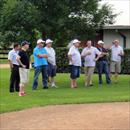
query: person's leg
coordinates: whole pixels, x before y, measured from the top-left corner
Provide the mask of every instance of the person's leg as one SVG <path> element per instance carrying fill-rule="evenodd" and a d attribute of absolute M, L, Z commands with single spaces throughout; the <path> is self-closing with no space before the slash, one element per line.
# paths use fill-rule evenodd
<path fill-rule="evenodd" d="M 51 86 L 51 64 L 49 62 L 48 64 L 47 72 L 48 76 L 48 80 Z"/>
<path fill-rule="evenodd" d="M 99 84 L 102 84 L 102 78 L 103 66 L 103 61 L 99 61 L 98 64 L 98 68 L 97 66 L 98 70 L 99 80 Z"/>
<path fill-rule="evenodd" d="M 25 96 L 26 95 L 25 92 L 25 86 L 27 85 L 29 77 L 29 73 L 28 69 L 21 68 L 19 69 L 20 75 L 20 83 L 19 87 L 20 85 L 19 96 Z"/>
<path fill-rule="evenodd" d="M 111 71 L 110 76 L 111 80 L 114 81 L 114 77 L 113 76 L 115 73 L 115 67 L 116 65 L 114 61 L 111 61 L 110 66 L 110 73 Z"/>
<path fill-rule="evenodd" d="M 34 77 L 32 88 L 33 90 L 37 89 L 38 83 L 38 78 L 41 71 L 41 67 L 40 66 L 35 68 Z"/>
<path fill-rule="evenodd" d="M 19 84 L 20 82 L 19 69 L 17 65 L 15 75 L 15 91 L 19 92 Z"/>
<path fill-rule="evenodd" d="M 111 83 L 110 75 L 109 71 L 108 62 L 106 61 L 105 60 L 103 66 L 106 78 L 106 83 L 109 84 Z"/>
<path fill-rule="evenodd" d="M 15 69 L 13 67 L 11 70 L 10 81 L 9 91 L 12 92 L 10 93 L 14 92 L 14 88 L 15 78 Z"/>
<path fill-rule="evenodd" d="M 76 81 L 77 75 L 77 71 L 76 66 L 72 65 L 70 67 L 70 71 L 71 75 L 70 73 L 71 83 L 71 88 L 75 88 L 77 85 Z"/>
<path fill-rule="evenodd" d="M 84 67 L 85 79 L 85 86 L 87 86 L 87 81 L 88 71 L 88 67 Z"/>
<path fill-rule="evenodd" d="M 75 79 L 71 79 L 71 88 L 75 88 Z"/>
<path fill-rule="evenodd" d="M 47 83 L 48 77 L 47 70 L 48 68 L 47 67 L 49 66 L 45 65 L 44 66 L 43 65 L 41 69 L 42 73 L 42 78 L 43 88 L 48 88 Z"/>
<path fill-rule="evenodd" d="M 118 83 L 118 78 L 119 74 L 121 71 L 121 62 L 116 62 L 115 69 L 116 67 L 115 72 L 115 83 Z"/>
<path fill-rule="evenodd" d="M 92 85 L 90 84 L 92 80 L 92 76 L 94 72 L 94 67 L 88 67 L 88 71 L 87 82 L 87 86 L 88 86 Z"/>
<path fill-rule="evenodd" d="M 52 70 L 51 76 L 51 80 L 52 86 L 56 87 L 55 81 L 56 71 L 56 66 L 53 65 Z"/>

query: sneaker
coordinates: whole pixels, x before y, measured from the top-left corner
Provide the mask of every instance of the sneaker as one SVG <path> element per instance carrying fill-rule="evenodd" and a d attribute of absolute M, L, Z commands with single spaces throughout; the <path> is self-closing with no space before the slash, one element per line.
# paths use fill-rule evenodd
<path fill-rule="evenodd" d="M 19 92 L 19 96 L 25 96 L 27 94 Z"/>
<path fill-rule="evenodd" d="M 57 87 L 54 82 L 53 84 L 52 82 L 51 87 L 53 88 L 57 88 Z"/>
<path fill-rule="evenodd" d="M 46 87 L 43 87 L 43 89 L 48 89 L 47 85 Z"/>

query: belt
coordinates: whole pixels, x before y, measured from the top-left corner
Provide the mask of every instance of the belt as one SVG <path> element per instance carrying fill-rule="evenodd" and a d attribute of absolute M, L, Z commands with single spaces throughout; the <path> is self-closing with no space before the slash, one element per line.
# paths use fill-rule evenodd
<path fill-rule="evenodd" d="M 19 65 L 13 64 L 14 67 L 19 67 Z"/>

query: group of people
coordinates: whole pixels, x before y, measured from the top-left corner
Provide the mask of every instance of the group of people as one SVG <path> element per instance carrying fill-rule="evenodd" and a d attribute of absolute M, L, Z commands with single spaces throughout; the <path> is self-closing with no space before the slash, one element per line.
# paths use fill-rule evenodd
<path fill-rule="evenodd" d="M 84 72 L 86 77 L 85 82 L 85 86 L 89 87 L 92 86 L 93 86 L 92 77 L 96 64 L 97 61 L 97 67 L 99 78 L 99 85 L 102 85 L 103 81 L 102 78 L 102 74 L 105 73 L 106 78 L 106 82 L 107 84 L 111 84 L 111 81 L 112 73 L 115 73 L 115 77 L 114 82 L 117 83 L 118 77 L 118 75 L 121 71 L 121 58 L 124 54 L 123 48 L 119 45 L 119 40 L 115 40 L 113 43 L 112 47 L 110 48 L 111 52 L 111 59 L 110 68 L 108 62 L 109 50 L 105 49 L 104 44 L 104 42 L 100 40 L 98 42 L 98 46 L 97 48 L 93 46 L 92 45 L 92 41 L 90 40 L 87 41 L 86 46 L 82 51 L 80 55 L 80 53 L 78 49 L 80 45 L 81 41 L 78 40 L 78 39 L 74 39 L 76 40 L 73 40 L 73 45 L 69 50 L 68 54 L 70 67 L 71 87 L 71 88 L 75 88 L 77 87 L 77 83 L 76 80 L 80 75 L 80 68 L 82 65 L 82 57 L 84 61 Z"/>
<path fill-rule="evenodd" d="M 51 39 L 47 39 L 46 41 L 41 40 L 43 39 L 38 39 L 37 41 L 37 45 L 34 49 L 33 51 L 34 61 L 34 67 L 35 69 L 33 82 L 32 87 L 33 90 L 36 90 L 38 85 L 38 79 L 40 72 L 42 75 L 42 79 L 43 89 L 47 89 L 48 87 L 48 82 L 50 82 L 52 88 L 53 87 L 57 87 L 55 84 L 54 78 L 56 75 L 56 64 L 55 51 L 52 47 L 52 45 L 53 41 Z M 28 41 L 24 41 L 21 43 L 21 47 L 18 43 L 15 43 L 13 49 L 9 52 L 8 57 L 8 58 L 10 65 L 11 70 L 10 83 L 10 91 L 11 93 L 15 91 L 19 92 L 19 96 L 24 96 L 26 95 L 25 91 L 25 87 L 27 84 L 29 80 L 29 68 L 30 66 L 29 57 L 27 53 L 27 51 L 29 48 L 30 43 Z M 46 44 L 45 48 L 44 45 L 44 44 Z"/>
<path fill-rule="evenodd" d="M 104 48 L 104 42 L 100 40 L 98 43 L 99 47 L 97 48 L 93 46 L 92 45 L 92 41 L 90 40 L 87 41 L 86 46 L 82 51 L 80 55 L 79 49 L 81 41 L 77 40 L 79 39 L 74 39 L 72 43 L 73 43 L 69 50 L 68 55 L 70 71 L 71 87 L 71 88 L 75 88 L 77 87 L 77 83 L 76 79 L 81 76 L 80 75 L 80 68 L 82 65 L 82 58 L 84 61 L 84 69 L 86 77 L 85 84 L 85 86 L 89 86 L 88 87 L 93 85 L 92 76 L 93 75 L 96 63 L 97 61 L 99 78 L 99 82 L 100 86 L 103 83 L 102 78 L 102 73 L 104 72 L 106 76 L 106 83 L 109 84 L 111 83 L 110 72 L 115 73 L 115 82 L 117 83 L 118 74 L 120 73 L 121 69 L 121 58 L 124 54 L 122 47 L 119 45 L 119 41 L 115 40 L 111 48 L 111 61 L 110 70 L 109 67 L 107 58 L 109 54 L 108 50 Z M 41 73 L 42 75 L 42 79 L 43 89 L 48 89 L 48 82 L 50 83 L 51 87 L 57 87 L 55 83 L 56 69 L 56 54 L 54 49 L 52 46 L 53 41 L 50 38 L 45 41 L 41 39 L 37 39 L 37 45 L 34 49 L 33 51 L 34 63 L 34 77 L 32 86 L 32 90 L 36 90 L 38 86 L 38 78 Z M 14 44 L 14 48 L 10 51 L 8 55 L 8 59 L 10 64 L 11 71 L 10 82 L 10 92 L 14 92 L 15 91 L 19 92 L 19 96 L 24 96 L 26 95 L 25 91 L 25 87 L 27 84 L 29 80 L 29 69 L 30 65 L 29 58 L 27 51 L 29 48 L 30 43 L 27 41 L 22 41 L 21 46 L 17 43 Z"/>

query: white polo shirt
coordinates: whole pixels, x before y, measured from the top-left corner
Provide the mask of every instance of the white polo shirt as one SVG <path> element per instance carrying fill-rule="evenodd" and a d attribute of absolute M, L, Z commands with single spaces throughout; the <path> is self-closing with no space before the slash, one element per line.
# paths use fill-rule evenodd
<path fill-rule="evenodd" d="M 9 60 L 13 63 L 11 64 L 19 65 L 18 60 L 17 62 L 16 57 L 18 56 L 18 52 L 20 51 L 16 51 L 13 49 L 9 52 L 8 56 L 8 60 Z"/>
<path fill-rule="evenodd" d="M 101 53 L 98 49 L 92 46 L 89 48 L 87 47 L 83 49 L 83 52 L 82 50 L 81 56 L 85 56 L 84 59 L 85 63 L 84 64 L 85 67 L 95 67 L 96 61 L 95 63 L 95 59 L 96 55 L 100 55 Z M 86 53 L 90 52 L 91 52 L 91 54 L 86 56 L 85 57 Z"/>
<path fill-rule="evenodd" d="M 69 65 L 80 66 L 81 66 L 81 56 L 79 51 L 78 48 L 77 48 L 73 45 L 69 50 L 68 55 L 71 55 L 72 57 L 72 63 L 70 60 Z"/>
<path fill-rule="evenodd" d="M 47 51 L 48 57 L 47 59 L 50 64 L 55 65 L 56 65 L 56 59 L 55 54 L 56 56 L 55 50 L 51 47 L 52 48 L 45 47 L 46 51 Z"/>
<path fill-rule="evenodd" d="M 121 53 L 125 54 L 124 53 L 123 48 L 121 46 L 117 46 L 117 48 L 114 44 L 111 48 L 111 61 L 121 61 L 121 56 L 118 55 Z"/>

